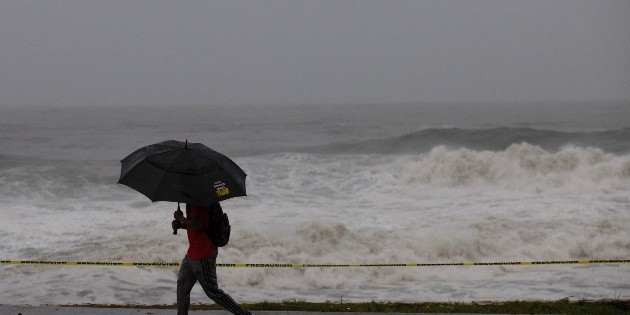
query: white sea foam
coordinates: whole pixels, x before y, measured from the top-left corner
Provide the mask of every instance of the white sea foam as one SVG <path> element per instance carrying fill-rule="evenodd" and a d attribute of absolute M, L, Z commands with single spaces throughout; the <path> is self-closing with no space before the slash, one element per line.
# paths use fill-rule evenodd
<path fill-rule="evenodd" d="M 221 250 L 219 263 L 314 263 L 318 264 L 397 263 L 587 259 L 626 259 L 630 252 L 630 204 L 624 171 L 628 158 L 602 153 L 597 150 L 570 148 L 551 154 L 522 143 L 502 152 L 480 152 L 439 148 L 418 156 L 280 154 L 243 158 L 236 161 L 248 169 L 258 169 L 248 178 L 249 196 L 224 202 L 224 207 L 232 218 L 233 232 L 231 244 Z M 334 300 L 342 296 L 347 300 L 424 300 L 508 298 L 492 287 L 501 286 L 516 297 L 543 298 L 568 296 L 593 297 L 626 292 L 623 265 L 588 267 L 526 267 L 530 274 L 545 278 L 520 288 L 527 277 L 519 267 L 483 267 L 459 269 L 455 267 L 426 268 L 220 269 L 221 283 L 243 301 L 293 299 Z M 120 186 L 78 183 L 74 189 L 55 187 L 49 183 L 33 181 L 40 193 L 29 195 L 30 202 L 14 194 L 3 206 L 11 213 L 22 213 L 9 223 L 2 223 L 3 238 L 8 236 L 14 241 L 0 245 L 0 251 L 9 258 L 49 260 L 178 262 L 186 248 L 185 236 L 170 234 L 169 224 L 174 205 L 167 203 L 152 204 L 135 192 Z M 100 267 L 11 266 L 1 269 L 8 285 L 2 287 L 2 296 L 20 303 L 172 303 L 175 269 Z M 610 276 L 603 280 L 605 289 L 597 293 L 568 284 L 553 287 L 548 282 L 568 274 L 587 281 L 584 272 L 594 275 L 604 272 Z M 608 175 L 614 179 L 604 188 L 598 176 L 584 176 L 591 173 Z M 549 176 L 568 176 L 561 185 L 540 179 Z M 63 183 L 67 175 L 64 169 L 57 179 Z M 54 295 L 44 288 L 60 288 Z M 77 191 L 83 191 L 88 197 L 82 198 Z"/>

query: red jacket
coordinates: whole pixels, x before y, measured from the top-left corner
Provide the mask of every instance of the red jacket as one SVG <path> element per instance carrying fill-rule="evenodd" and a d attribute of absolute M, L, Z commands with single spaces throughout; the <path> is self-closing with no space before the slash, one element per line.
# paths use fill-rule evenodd
<path fill-rule="evenodd" d="M 188 259 L 197 260 L 205 259 L 209 257 L 216 256 L 218 253 L 218 247 L 214 245 L 203 230 L 198 232 L 189 227 L 187 230 L 187 234 L 189 242 L 189 246 L 187 254 Z M 186 209 L 186 216 L 188 219 L 201 218 L 203 223 L 203 228 L 204 230 L 208 228 L 210 219 L 208 207 L 197 205 L 187 204 Z"/>

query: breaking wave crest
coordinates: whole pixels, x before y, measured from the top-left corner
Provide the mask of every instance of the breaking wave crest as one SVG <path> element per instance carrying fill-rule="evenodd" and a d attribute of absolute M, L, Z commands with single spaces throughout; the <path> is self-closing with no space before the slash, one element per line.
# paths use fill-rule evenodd
<path fill-rule="evenodd" d="M 119 192 L 119 188 L 113 185 L 116 181 L 116 175 L 118 171 L 117 162 L 54 160 L 15 156 L 0 156 L 0 197 L 7 198 L 33 201 L 34 200 L 45 200 L 49 201 L 60 200 L 99 198 Z"/>
<path fill-rule="evenodd" d="M 475 187 L 481 189 L 485 187 L 504 190 L 544 192 L 550 190 L 563 190 L 569 192 L 609 192 L 630 189 L 630 155 L 614 155 L 595 148 L 585 148 L 566 146 L 556 152 L 549 152 L 538 146 L 523 143 L 510 145 L 505 151 L 475 151 L 467 149 L 449 150 L 444 146 L 438 146 L 426 153 L 402 158 L 403 168 L 401 172 L 407 185 L 426 185 L 443 188 Z"/>
<path fill-rule="evenodd" d="M 540 147 L 545 150 L 556 151 L 567 145 L 582 147 L 595 147 L 607 152 L 621 154 L 630 152 L 630 128 L 614 130 L 583 132 L 567 132 L 526 128 L 503 127 L 487 129 L 466 129 L 458 128 L 440 129 L 432 128 L 392 138 L 370 140 L 353 143 L 340 143 L 324 146 L 317 149 L 318 152 L 331 153 L 350 153 L 359 154 L 366 153 L 403 154 L 427 152 L 437 146 L 444 146 L 451 149 L 464 148 L 475 150 L 486 150 L 495 151 L 504 150 L 514 144 L 526 142 Z"/>

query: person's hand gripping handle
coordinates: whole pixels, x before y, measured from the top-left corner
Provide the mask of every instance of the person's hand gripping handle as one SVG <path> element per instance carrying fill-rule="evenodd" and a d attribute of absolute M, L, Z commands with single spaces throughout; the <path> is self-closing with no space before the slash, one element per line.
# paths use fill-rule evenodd
<path fill-rule="evenodd" d="M 177 233 L 177 227 L 182 224 L 180 223 L 181 218 L 183 218 L 183 213 L 180 208 L 180 204 L 178 202 L 178 207 L 176 211 L 174 212 L 174 216 L 175 220 L 173 220 L 172 224 L 173 230 L 173 234 L 176 235 Z"/>

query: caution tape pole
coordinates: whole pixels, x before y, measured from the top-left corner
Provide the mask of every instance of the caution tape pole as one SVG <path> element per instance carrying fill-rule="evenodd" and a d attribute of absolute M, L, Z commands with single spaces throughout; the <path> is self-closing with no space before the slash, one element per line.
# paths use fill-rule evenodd
<path fill-rule="evenodd" d="M 426 267 L 449 266 L 497 266 L 538 265 L 560 265 L 593 264 L 621 264 L 630 263 L 630 259 L 617 259 L 615 260 L 569 260 L 547 261 L 527 261 L 505 262 L 468 262 L 446 263 L 415 263 L 393 264 L 278 264 L 268 263 L 252 264 L 248 263 L 232 264 L 220 263 L 215 266 L 220 267 L 245 268 L 327 268 L 350 267 Z M 95 262 L 73 261 L 53 261 L 31 260 L 0 260 L 0 265 L 47 265 L 70 266 L 110 266 L 133 267 L 179 267 L 181 263 L 141 262 Z"/>

